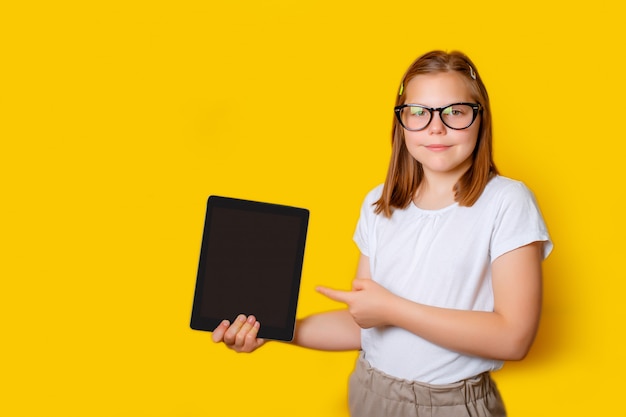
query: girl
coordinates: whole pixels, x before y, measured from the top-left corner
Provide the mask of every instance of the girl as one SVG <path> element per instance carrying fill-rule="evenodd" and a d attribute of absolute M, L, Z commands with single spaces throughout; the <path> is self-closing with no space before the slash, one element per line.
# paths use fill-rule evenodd
<path fill-rule="evenodd" d="M 529 350 L 538 328 L 542 291 L 541 263 L 553 247 L 532 193 L 522 183 L 500 176 L 492 158 L 492 123 L 488 94 L 474 64 L 463 53 L 434 51 L 420 57 L 407 69 L 396 101 L 391 160 L 385 183 L 371 191 L 364 200 L 354 239 L 361 253 L 351 292 L 319 287 L 318 292 L 347 305 L 347 309 L 313 315 L 297 322 L 295 345 L 324 350 L 361 350 L 350 383 L 349 403 L 352 416 L 506 416 L 504 405 L 489 372 L 499 369 L 505 360 L 521 360 Z M 260 325 L 255 318 L 241 315 L 232 324 L 225 320 L 213 333 L 213 339 L 239 352 L 251 352 L 265 343 L 256 336 Z"/>

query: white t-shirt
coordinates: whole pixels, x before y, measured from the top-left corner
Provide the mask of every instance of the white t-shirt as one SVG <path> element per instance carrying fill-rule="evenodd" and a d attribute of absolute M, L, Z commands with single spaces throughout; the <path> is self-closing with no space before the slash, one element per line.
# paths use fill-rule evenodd
<path fill-rule="evenodd" d="M 377 187 L 368 194 L 363 204 L 354 239 L 362 254 L 369 257 L 372 279 L 395 294 L 418 303 L 446 308 L 466 310 L 493 311 L 494 305 L 491 276 L 491 263 L 502 254 L 536 241 L 544 241 L 544 259 L 553 248 L 544 222 L 532 192 L 522 183 L 498 175 L 490 181 L 479 199 L 471 208 L 455 204 L 439 210 L 422 210 L 412 203 L 404 209 L 395 209 L 391 218 L 375 213 L 372 204 L 381 197 L 382 185 Z M 501 368 L 503 362 L 470 356 L 443 348 L 401 328 L 399 327 L 362 329 L 362 350 L 371 366 L 394 377 L 434 384 L 452 383 L 484 372 Z"/>

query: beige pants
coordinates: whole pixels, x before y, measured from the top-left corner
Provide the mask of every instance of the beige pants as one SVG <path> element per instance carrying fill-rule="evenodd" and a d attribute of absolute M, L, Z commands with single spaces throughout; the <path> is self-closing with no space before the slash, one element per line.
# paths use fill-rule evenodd
<path fill-rule="evenodd" d="M 350 378 L 349 402 L 351 417 L 506 417 L 506 412 L 501 397 L 495 384 L 488 372 L 469 379 L 450 384 L 440 385 L 433 385 L 394 378 L 371 367 L 361 353 L 353 373 Z"/>

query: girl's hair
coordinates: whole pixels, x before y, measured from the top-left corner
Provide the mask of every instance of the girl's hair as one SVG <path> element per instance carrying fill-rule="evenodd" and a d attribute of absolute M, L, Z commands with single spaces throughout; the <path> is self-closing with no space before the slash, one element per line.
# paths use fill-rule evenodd
<path fill-rule="evenodd" d="M 477 143 L 473 153 L 472 165 L 454 186 L 455 200 L 462 206 L 472 206 L 480 196 L 490 179 L 498 173 L 492 154 L 492 121 L 488 93 L 474 65 L 466 55 L 457 51 L 447 53 L 443 51 L 433 51 L 425 54 L 414 61 L 407 70 L 403 78 L 399 93 L 396 99 L 396 106 L 405 104 L 405 88 L 409 81 L 418 75 L 448 72 L 456 72 L 462 76 L 472 97 L 482 108 Z M 405 144 L 404 129 L 394 116 L 392 131 L 392 154 L 381 198 L 374 204 L 376 213 L 382 213 L 387 217 L 391 216 L 394 208 L 405 208 L 412 200 L 424 177 L 422 165 L 410 155 Z"/>

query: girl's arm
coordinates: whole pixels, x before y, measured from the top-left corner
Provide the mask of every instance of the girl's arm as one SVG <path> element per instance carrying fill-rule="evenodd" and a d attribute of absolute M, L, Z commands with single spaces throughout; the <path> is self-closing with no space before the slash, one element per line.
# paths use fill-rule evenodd
<path fill-rule="evenodd" d="M 315 314 L 298 321 L 296 327 L 295 336 L 292 343 L 298 346 L 319 350 L 330 351 L 337 351 L 356 350 L 360 349 L 360 333 L 361 329 L 355 322 L 349 311 L 345 309 Z"/>
<path fill-rule="evenodd" d="M 360 329 L 347 309 L 315 314 L 297 321 L 293 344 L 303 347 L 321 350 L 333 351 L 356 350 L 360 349 Z M 252 352 L 265 344 L 265 340 L 257 337 L 261 325 L 254 316 L 248 316 L 240 315 L 232 324 L 225 319 L 213 332 L 212 338 L 215 343 L 222 342 L 228 347 L 238 352 Z M 368 259 L 361 256 L 357 269 L 356 277 L 370 279 Z"/>
<path fill-rule="evenodd" d="M 370 279 L 356 279 L 352 291 L 347 292 L 321 288 L 317 290 L 331 298 L 348 304 L 348 309 L 358 324 L 364 328 L 383 326 L 395 326 L 400 327 L 443 347 L 471 355 L 500 360 L 522 360 L 528 352 L 536 334 L 540 317 L 542 293 L 542 242 L 535 242 L 500 256 L 492 265 L 492 275 L 494 298 L 494 312 L 486 312 L 458 310 L 434 307 L 416 303 L 392 294 L 381 286 Z"/>
<path fill-rule="evenodd" d="M 297 321 L 294 338 L 292 344 L 307 348 L 329 351 L 335 351 L 356 350 L 360 349 L 360 328 L 346 309 L 315 314 Z M 250 353 L 265 344 L 266 340 L 257 337 L 261 324 L 254 316 L 248 316 L 240 315 L 232 324 L 225 319 L 213 332 L 212 340 L 217 343 L 222 342 L 228 347 L 240 353 Z"/>

